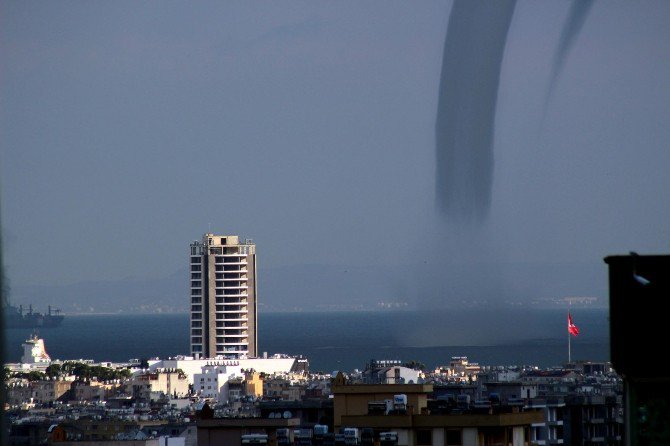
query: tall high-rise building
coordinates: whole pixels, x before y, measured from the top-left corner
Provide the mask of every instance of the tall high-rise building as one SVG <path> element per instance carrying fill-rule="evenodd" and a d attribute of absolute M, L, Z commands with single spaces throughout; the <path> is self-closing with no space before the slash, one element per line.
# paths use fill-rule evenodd
<path fill-rule="evenodd" d="M 204 358 L 222 356 L 226 358 L 257 357 L 257 289 L 255 244 L 250 240 L 240 241 L 239 236 L 207 234 L 203 236 L 202 242 L 194 241 L 190 246 L 190 300 L 191 304 L 190 331 L 190 346 L 191 354 Z"/>

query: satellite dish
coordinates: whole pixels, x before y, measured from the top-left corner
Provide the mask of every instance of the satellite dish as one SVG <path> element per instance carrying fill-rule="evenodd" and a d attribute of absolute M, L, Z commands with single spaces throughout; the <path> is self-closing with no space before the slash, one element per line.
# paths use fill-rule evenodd
<path fill-rule="evenodd" d="M 283 412 L 283 417 L 284 419 L 288 419 L 291 418 L 291 412 L 287 410 Z"/>

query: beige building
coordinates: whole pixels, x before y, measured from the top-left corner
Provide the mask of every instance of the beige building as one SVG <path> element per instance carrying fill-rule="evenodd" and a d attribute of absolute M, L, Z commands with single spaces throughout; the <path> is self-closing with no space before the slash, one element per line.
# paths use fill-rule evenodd
<path fill-rule="evenodd" d="M 33 398 L 36 403 L 47 403 L 55 401 L 62 397 L 71 387 L 72 382 L 61 380 L 52 380 L 50 381 L 40 381 L 33 383 Z"/>
<path fill-rule="evenodd" d="M 189 395 L 189 381 L 186 375 L 181 371 L 173 369 L 160 369 L 155 371 L 142 374 L 134 377 L 130 384 L 132 385 L 132 392 L 133 396 L 148 400 L 153 399 L 152 396 L 157 395 L 163 395 L 171 397 L 185 397 Z"/>
<path fill-rule="evenodd" d="M 72 394 L 72 401 L 102 401 L 113 395 L 122 385 L 118 383 L 109 383 L 94 381 L 80 382 L 82 381 L 74 381 L 71 386 Z"/>
<path fill-rule="evenodd" d="M 256 357 L 258 352 L 257 343 L 257 292 L 255 244 L 249 240 L 241 241 L 236 235 L 215 235 L 207 232 L 203 237 L 201 242 L 195 241 L 190 245 L 190 299 L 191 305 L 190 338 L 191 354 L 204 358 L 222 357 L 232 359 L 244 357 Z"/>
<path fill-rule="evenodd" d="M 396 432 L 399 446 L 480 446 L 497 445 L 530 446 L 530 426 L 543 421 L 543 414 L 539 411 L 523 412 L 519 411 L 458 414 L 431 414 L 427 404 L 428 399 L 433 390 L 432 384 L 374 384 L 370 385 L 346 384 L 340 374 L 334 381 L 332 387 L 334 398 L 334 423 L 335 431 L 348 427 L 361 429 L 370 428 L 378 435 L 382 432 Z M 370 403 L 391 400 L 401 395 L 406 399 L 405 407 L 402 411 L 390 414 L 370 413 Z"/>

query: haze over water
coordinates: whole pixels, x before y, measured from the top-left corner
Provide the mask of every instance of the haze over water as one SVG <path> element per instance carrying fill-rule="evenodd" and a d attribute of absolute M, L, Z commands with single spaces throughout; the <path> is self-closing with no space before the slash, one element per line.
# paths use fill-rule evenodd
<path fill-rule="evenodd" d="M 567 335 L 566 314 L 564 310 L 526 310 L 510 308 L 503 310 L 465 310 L 421 311 L 260 313 L 259 344 L 260 351 L 307 356 L 313 369 L 323 371 L 360 369 L 371 359 L 419 360 L 429 367 L 446 364 L 451 356 L 468 356 L 471 361 L 486 365 L 528 364 L 544 367 L 559 365 L 567 361 Z M 68 316 L 59 328 L 42 330 L 40 334 L 45 340 L 47 350 L 52 358 L 126 361 L 131 358 L 165 357 L 188 353 L 188 314 L 172 314 L 168 315 L 133 315 Z M 581 331 L 580 335 L 572 340 L 572 359 L 605 360 L 609 357 L 607 311 L 602 309 L 573 309 L 573 316 Z M 30 330 L 8 330 L 7 335 L 9 361 L 18 361 L 21 354 L 20 343 L 30 334 Z"/>

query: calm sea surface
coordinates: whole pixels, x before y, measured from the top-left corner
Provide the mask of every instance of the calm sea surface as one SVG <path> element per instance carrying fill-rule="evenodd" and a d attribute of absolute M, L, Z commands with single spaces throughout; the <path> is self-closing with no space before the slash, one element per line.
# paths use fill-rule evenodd
<path fill-rule="evenodd" d="M 270 353 L 302 354 L 309 359 L 311 370 L 327 371 L 360 369 L 371 359 L 419 360 L 430 368 L 447 363 L 451 356 L 467 356 L 471 361 L 486 365 L 528 364 L 543 367 L 559 365 L 566 361 L 568 352 L 567 310 L 519 310 L 506 308 L 501 310 L 465 310 L 293 313 L 260 313 L 259 318 L 259 350 Z M 52 358 L 124 361 L 133 358 L 165 357 L 188 353 L 188 314 L 152 315 L 67 315 L 61 327 L 39 331 Z M 580 328 L 580 336 L 571 340 L 572 359 L 609 360 L 609 336 L 608 313 L 606 309 L 572 309 L 574 323 Z M 21 356 L 21 344 L 31 333 L 30 329 L 4 330 L 8 362 L 18 362 Z"/>

